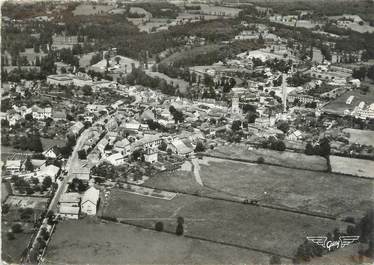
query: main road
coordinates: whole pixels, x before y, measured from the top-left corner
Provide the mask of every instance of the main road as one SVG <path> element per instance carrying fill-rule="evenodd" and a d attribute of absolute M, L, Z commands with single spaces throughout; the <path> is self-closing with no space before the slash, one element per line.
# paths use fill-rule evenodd
<path fill-rule="evenodd" d="M 58 186 L 52 199 L 49 205 L 47 213 L 51 211 L 55 213 L 57 212 L 57 206 L 62 194 L 66 192 L 68 187 L 68 184 L 72 179 L 74 175 L 72 173 L 77 171 L 82 167 L 82 163 L 78 156 L 78 152 L 83 146 L 89 136 L 90 132 L 91 132 L 91 128 L 84 130 L 81 134 L 77 139 L 71 155 L 68 159 L 65 168 L 66 174 L 65 176 Z M 47 215 L 46 215 L 37 233 L 25 259 L 26 263 L 30 263 L 30 253 L 35 247 L 37 243 L 37 239 L 40 235 L 42 228 L 48 228 L 48 219 Z M 100 122 L 100 123 L 104 121 L 109 116 L 105 115 L 95 122 L 93 126 Z"/>

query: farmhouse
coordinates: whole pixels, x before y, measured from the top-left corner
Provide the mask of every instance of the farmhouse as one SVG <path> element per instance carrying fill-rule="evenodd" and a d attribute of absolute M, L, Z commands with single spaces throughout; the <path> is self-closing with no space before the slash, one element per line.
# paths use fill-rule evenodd
<path fill-rule="evenodd" d="M 91 187 L 85 192 L 82 198 L 81 207 L 81 209 L 82 213 L 86 213 L 88 215 L 96 215 L 97 210 L 97 206 L 99 199 L 99 190 L 93 187 Z"/>
<path fill-rule="evenodd" d="M 50 158 L 54 159 L 58 157 L 60 155 L 60 151 L 58 147 L 57 146 L 53 146 L 43 152 L 43 154 L 46 158 Z"/>
<path fill-rule="evenodd" d="M 179 155 L 187 156 L 193 152 L 193 150 L 185 145 L 184 142 L 179 139 L 176 139 L 172 141 L 168 148 L 169 148 L 175 153 Z"/>

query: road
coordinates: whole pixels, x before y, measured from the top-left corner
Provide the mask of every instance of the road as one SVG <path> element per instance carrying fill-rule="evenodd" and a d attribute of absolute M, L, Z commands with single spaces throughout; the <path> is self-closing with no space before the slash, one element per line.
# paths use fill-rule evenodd
<path fill-rule="evenodd" d="M 67 173 L 60 184 L 55 192 L 55 194 L 50 203 L 47 212 L 51 211 L 55 213 L 57 212 L 58 203 L 63 193 L 67 192 L 68 184 L 73 177 L 72 172 L 76 172 L 78 169 L 82 167 L 82 163 L 78 157 L 78 151 L 80 150 L 87 139 L 91 130 L 91 128 L 84 130 L 78 138 L 75 145 L 71 155 L 67 161 L 65 169 Z M 32 249 L 36 246 L 37 242 L 37 238 L 38 238 L 41 232 L 42 228 L 48 227 L 48 220 L 47 215 L 43 220 L 42 224 L 39 229 L 32 245 L 28 252 L 26 259 L 27 263 L 30 262 L 30 257 L 29 255 Z M 109 116 L 103 116 L 97 121 L 93 124 L 93 126 L 100 122 L 103 122 Z"/>

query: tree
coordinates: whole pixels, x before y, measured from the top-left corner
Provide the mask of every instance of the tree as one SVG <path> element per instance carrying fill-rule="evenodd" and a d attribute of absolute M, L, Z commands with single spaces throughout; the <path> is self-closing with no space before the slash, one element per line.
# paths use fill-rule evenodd
<path fill-rule="evenodd" d="M 262 157 L 259 157 L 257 160 L 258 165 L 259 164 L 263 164 L 265 161 L 266 160 Z"/>
<path fill-rule="evenodd" d="M 183 235 L 184 231 L 183 224 L 179 223 L 177 225 L 176 231 L 176 235 L 180 236 Z"/>
<path fill-rule="evenodd" d="M 34 171 L 34 167 L 29 156 L 28 156 L 25 162 L 25 170 L 30 172 Z"/>
<path fill-rule="evenodd" d="M 288 123 L 289 122 L 284 121 L 282 122 L 280 122 L 277 127 L 277 128 L 283 132 L 283 133 L 287 133 L 289 131 L 290 127 Z"/>
<path fill-rule="evenodd" d="M 158 147 L 158 149 L 162 151 L 166 151 L 167 147 L 167 144 L 165 142 L 161 142 L 161 143 Z"/>
<path fill-rule="evenodd" d="M 157 222 L 155 225 L 155 230 L 161 232 L 163 231 L 164 227 L 163 223 L 161 222 Z"/>
<path fill-rule="evenodd" d="M 200 142 L 197 142 L 196 146 L 194 151 L 197 152 L 204 152 L 206 149 L 202 142 L 198 141 Z"/>
<path fill-rule="evenodd" d="M 52 180 L 50 176 L 46 176 L 43 180 L 42 184 L 43 188 L 44 189 L 48 189 L 52 184 Z"/>
<path fill-rule="evenodd" d="M 374 80 L 374 65 L 372 65 L 368 68 L 367 73 L 367 77 L 373 80 Z"/>
<path fill-rule="evenodd" d="M 241 122 L 240 120 L 236 120 L 234 121 L 233 122 L 231 128 L 233 131 L 237 131 L 240 130 L 241 126 Z"/>
<path fill-rule="evenodd" d="M 116 56 L 115 59 L 117 65 L 118 65 L 121 59 L 119 56 Z"/>
<path fill-rule="evenodd" d="M 314 148 L 313 146 L 309 141 L 306 145 L 305 150 L 305 154 L 309 155 L 313 155 L 314 153 Z"/>
<path fill-rule="evenodd" d="M 367 75 L 367 70 L 365 66 L 362 66 L 358 69 L 354 69 L 352 73 L 352 77 L 355 78 L 362 80 L 364 80 L 366 75 Z"/>
<path fill-rule="evenodd" d="M 92 95 L 92 87 L 88 85 L 86 85 L 82 87 L 82 90 L 84 95 L 88 96 Z"/>
<path fill-rule="evenodd" d="M 330 155 L 330 151 L 331 149 L 329 140 L 326 138 L 324 138 L 320 140 L 319 145 L 319 154 L 322 156 L 328 157 Z"/>
<path fill-rule="evenodd" d="M 87 154 L 85 150 L 83 149 L 81 150 L 79 150 L 78 153 L 78 158 L 82 160 L 88 159 L 87 158 Z"/>

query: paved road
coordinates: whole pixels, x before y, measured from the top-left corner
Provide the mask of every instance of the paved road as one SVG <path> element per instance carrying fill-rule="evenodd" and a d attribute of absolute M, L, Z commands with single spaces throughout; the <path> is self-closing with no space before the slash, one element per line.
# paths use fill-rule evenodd
<path fill-rule="evenodd" d="M 78 157 L 78 151 L 80 150 L 87 139 L 91 130 L 92 129 L 85 129 L 82 133 L 77 140 L 74 148 L 71 155 L 68 160 L 66 164 L 65 170 L 67 171 L 67 175 L 63 179 L 61 183 L 58 187 L 56 191 L 54 196 L 49 204 L 48 211 L 53 211 L 55 214 L 57 211 L 57 206 L 60 199 L 63 193 L 65 193 L 68 187 L 68 184 L 73 177 L 72 172 L 76 172 L 78 169 L 82 167 L 82 164 Z M 40 227 L 32 245 L 32 248 L 30 249 L 26 258 L 26 261 L 29 261 L 29 255 L 32 249 L 36 246 L 37 240 L 41 232 L 42 228 L 48 226 L 48 218 L 44 218 L 41 226 Z M 93 125 L 103 121 L 108 117 L 104 116 L 97 120 Z"/>

